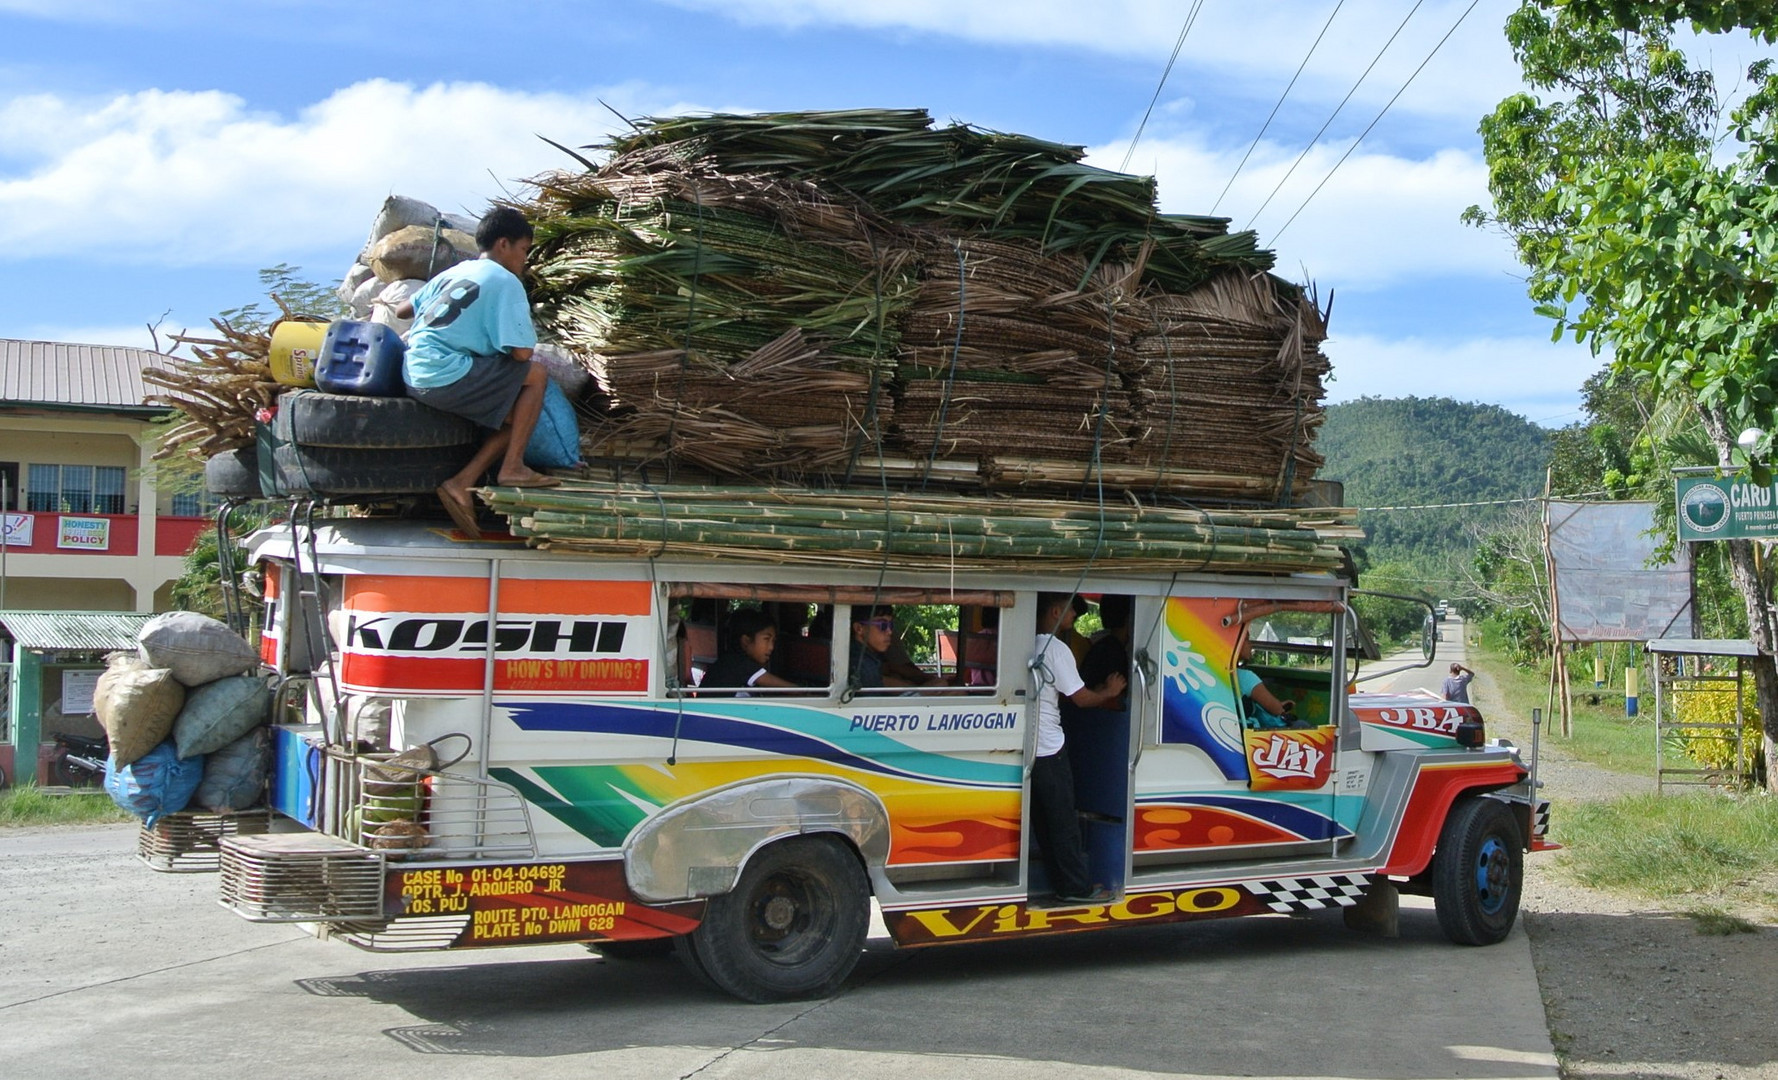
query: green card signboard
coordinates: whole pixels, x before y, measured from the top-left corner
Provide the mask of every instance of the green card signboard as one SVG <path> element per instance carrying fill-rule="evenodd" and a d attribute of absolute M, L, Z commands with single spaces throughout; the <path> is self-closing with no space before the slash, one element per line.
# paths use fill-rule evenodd
<path fill-rule="evenodd" d="M 1733 539 L 1778 539 L 1778 484 L 1758 484 L 1734 477 L 1716 478 L 1701 477 L 1677 479 L 1677 513 L 1679 540 L 1686 541 Z"/>

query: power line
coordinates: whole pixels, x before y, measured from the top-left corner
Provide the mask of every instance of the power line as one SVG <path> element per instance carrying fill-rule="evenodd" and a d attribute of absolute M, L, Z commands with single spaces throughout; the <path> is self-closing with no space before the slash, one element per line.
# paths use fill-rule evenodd
<path fill-rule="evenodd" d="M 1267 246 L 1274 245 L 1288 228 L 1344 163 L 1403 93 L 1466 19 L 1480 1 L 1473 0 L 1470 4 L 1409 77 L 1335 164 L 1328 173 L 1272 238 Z"/>
<path fill-rule="evenodd" d="M 1343 5 L 1344 0 L 1339 0 L 1275 105 L 1244 155 L 1209 213 L 1214 214 L 1265 133 L 1311 58 Z"/>
<path fill-rule="evenodd" d="M 1446 503 L 1351 508 L 1361 513 L 1437 509 L 1514 505 L 1552 501 L 1577 501 L 1611 494 L 1608 490 L 1595 491 L 1565 495 L 1537 496 L 1497 500 Z"/>
<path fill-rule="evenodd" d="M 1365 80 L 1384 54 L 1424 1 L 1417 1 L 1376 55 L 1320 129 L 1300 154 L 1248 222 L 1245 228 L 1250 228 L 1325 132 Z"/>
<path fill-rule="evenodd" d="M 1154 93 L 1128 149 L 1119 170 L 1126 173 L 1136 147 L 1168 78 L 1181 51 L 1187 37 L 1203 4 L 1203 0 L 1196 0 L 1188 13 L 1169 59 L 1164 68 Z"/>

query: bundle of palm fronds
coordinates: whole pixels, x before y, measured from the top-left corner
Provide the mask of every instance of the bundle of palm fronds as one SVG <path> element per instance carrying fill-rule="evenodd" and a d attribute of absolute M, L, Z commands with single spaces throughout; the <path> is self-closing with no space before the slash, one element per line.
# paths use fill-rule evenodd
<path fill-rule="evenodd" d="M 521 207 L 538 227 L 531 268 L 541 330 L 586 358 L 612 408 L 584 440 L 590 458 L 685 465 L 719 475 L 837 480 L 852 475 L 861 459 L 914 461 L 922 484 L 941 474 L 979 485 L 1055 489 L 1088 481 L 1265 501 L 1287 498 L 1309 480 L 1315 461 L 1307 443 L 1320 417 L 1319 317 L 1305 331 L 1291 302 L 1297 291 L 1265 273 L 1272 260 L 1250 233 L 1228 234 L 1226 219 L 1157 214 L 1153 180 L 1085 166 L 1082 149 L 959 125 L 935 127 L 922 109 L 648 119 L 606 145 L 606 164 L 538 178 L 536 197 Z M 1267 315 L 1221 313 L 1231 292 L 1277 294 Z M 1235 401 L 1188 436 L 1178 428 Z"/>
<path fill-rule="evenodd" d="M 254 444 L 255 413 L 273 405 L 283 388 L 273 380 L 269 364 L 270 342 L 269 330 L 243 329 L 221 319 L 210 320 L 217 337 L 203 337 L 181 333 L 172 342 L 190 347 L 195 360 L 172 359 L 165 370 L 143 369 L 143 381 L 169 390 L 147 395 L 146 400 L 171 405 L 185 417 L 165 435 L 154 457 L 161 460 L 181 452 L 201 458 Z M 288 319 L 290 312 L 278 297 L 273 296 Z"/>
<path fill-rule="evenodd" d="M 1324 460 L 1312 448 L 1312 438 L 1322 422 L 1323 378 L 1331 368 L 1318 347 L 1327 334 L 1323 317 L 1313 300 L 1294 288 L 1280 289 L 1272 278 L 1222 274 L 1187 294 L 1154 296 L 1148 305 L 1154 329 L 1137 340 L 1133 353 L 1141 360 L 1132 383 L 1139 409 L 1153 423 L 1153 433 L 1134 445 L 1130 463 L 1151 466 L 1158 475 L 1181 468 L 1245 476 L 1265 483 L 1281 493 L 1301 493 Z"/>

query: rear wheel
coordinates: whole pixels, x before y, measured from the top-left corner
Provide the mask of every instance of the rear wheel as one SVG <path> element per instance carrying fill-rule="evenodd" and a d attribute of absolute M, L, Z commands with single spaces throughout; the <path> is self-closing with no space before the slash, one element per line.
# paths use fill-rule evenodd
<path fill-rule="evenodd" d="M 856 856 L 844 842 L 829 836 L 805 836 L 779 841 L 753 854 L 732 892 L 709 899 L 703 920 L 687 941 L 697 969 L 716 986 L 746 1001 L 763 1002 L 827 995 L 835 991 L 855 967 L 865 940 L 869 907 L 869 882 Z"/>
<path fill-rule="evenodd" d="M 1473 797 L 1459 800 L 1452 808 L 1442 830 L 1431 873 L 1436 914 L 1442 930 L 1452 942 L 1469 945 L 1490 945 L 1505 939 L 1513 926 L 1520 903 L 1523 862 L 1522 840 L 1516 816 L 1507 804 L 1493 798 Z"/>

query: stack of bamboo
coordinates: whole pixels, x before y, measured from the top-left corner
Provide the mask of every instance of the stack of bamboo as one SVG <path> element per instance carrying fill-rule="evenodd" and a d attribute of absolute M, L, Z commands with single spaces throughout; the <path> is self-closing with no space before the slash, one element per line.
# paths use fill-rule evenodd
<path fill-rule="evenodd" d="M 573 481 L 554 489 L 490 488 L 480 492 L 484 500 L 509 518 L 514 532 L 541 548 L 615 555 L 675 558 L 721 558 L 806 566 L 825 565 L 912 570 L 939 568 L 1055 571 L 1071 569 L 1308 572 L 1337 570 L 1343 558 L 1337 545 L 1357 536 L 1351 513 L 1340 510 L 1243 512 L 937 494 L 889 496 L 775 487 L 660 485 L 642 486 Z"/>

